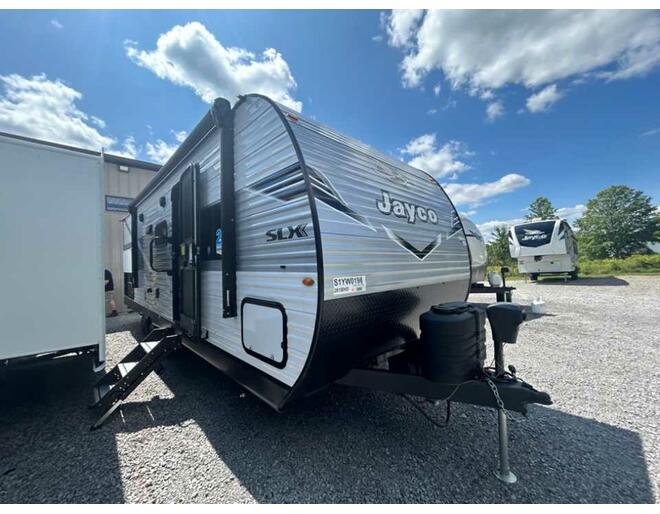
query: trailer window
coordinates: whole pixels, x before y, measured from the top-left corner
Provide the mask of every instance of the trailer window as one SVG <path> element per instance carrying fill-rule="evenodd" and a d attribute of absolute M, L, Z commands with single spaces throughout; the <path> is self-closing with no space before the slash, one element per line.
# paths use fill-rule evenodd
<path fill-rule="evenodd" d="M 221 203 L 217 202 L 201 209 L 200 218 L 201 231 L 200 232 L 200 248 L 202 260 L 217 260 L 222 258 L 222 237 L 221 214 Z"/>
<path fill-rule="evenodd" d="M 520 245 L 524 247 L 537 247 L 547 244 L 551 242 L 552 235 L 555 224 L 555 221 L 541 221 L 543 222 L 530 223 L 516 226 L 515 229 L 516 237 Z"/>

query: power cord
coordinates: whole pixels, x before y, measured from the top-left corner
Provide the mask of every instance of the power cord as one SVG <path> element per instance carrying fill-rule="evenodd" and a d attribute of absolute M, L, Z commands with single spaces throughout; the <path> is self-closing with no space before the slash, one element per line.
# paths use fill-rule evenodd
<path fill-rule="evenodd" d="M 478 380 L 470 379 L 472 380 L 467 380 L 457 385 L 447 397 L 435 400 L 424 399 L 422 402 L 415 401 L 409 396 L 405 394 L 401 394 L 399 395 L 409 403 L 416 409 L 430 422 L 435 426 L 439 428 L 446 428 L 449 424 L 451 413 L 451 398 L 454 396 L 461 386 L 471 382 L 477 382 Z M 420 403 L 428 402 L 429 403 L 433 403 L 436 401 L 446 401 L 446 415 L 444 423 L 440 423 L 431 417 L 420 405 Z"/>
<path fill-rule="evenodd" d="M 420 406 L 418 402 L 412 399 L 404 394 L 399 395 L 416 409 L 431 423 L 438 428 L 446 428 L 449 424 L 450 417 L 451 413 L 451 403 L 448 399 L 446 402 L 446 415 L 444 423 L 439 422 L 434 419 Z"/>

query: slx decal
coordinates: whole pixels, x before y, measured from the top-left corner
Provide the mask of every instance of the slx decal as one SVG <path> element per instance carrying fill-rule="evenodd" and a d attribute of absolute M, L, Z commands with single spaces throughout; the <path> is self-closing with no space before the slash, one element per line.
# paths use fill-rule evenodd
<path fill-rule="evenodd" d="M 290 225 L 286 227 L 282 227 L 269 230 L 266 233 L 267 241 L 286 240 L 297 238 L 305 238 L 309 236 L 306 230 L 307 224 L 303 223 L 295 226 L 295 227 Z"/>

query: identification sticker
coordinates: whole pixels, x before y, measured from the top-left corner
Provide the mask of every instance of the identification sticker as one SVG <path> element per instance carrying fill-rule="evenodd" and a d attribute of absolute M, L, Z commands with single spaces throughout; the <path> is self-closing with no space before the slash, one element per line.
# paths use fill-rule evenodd
<path fill-rule="evenodd" d="M 333 277 L 333 285 L 334 295 L 339 295 L 362 292 L 366 291 L 366 276 L 349 276 L 345 277 Z"/>

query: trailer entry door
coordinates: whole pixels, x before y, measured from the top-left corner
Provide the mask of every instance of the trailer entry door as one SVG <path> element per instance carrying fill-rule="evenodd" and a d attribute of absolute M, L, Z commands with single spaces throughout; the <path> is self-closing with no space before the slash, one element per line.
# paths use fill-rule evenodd
<path fill-rule="evenodd" d="M 190 166 L 183 174 L 179 182 L 172 190 L 173 237 L 175 241 L 175 267 L 173 279 L 174 301 L 173 300 L 174 319 L 179 321 L 181 329 L 190 337 L 198 337 L 200 322 L 200 288 L 201 284 L 199 269 L 199 214 L 198 198 L 199 166 L 195 164 Z"/>

